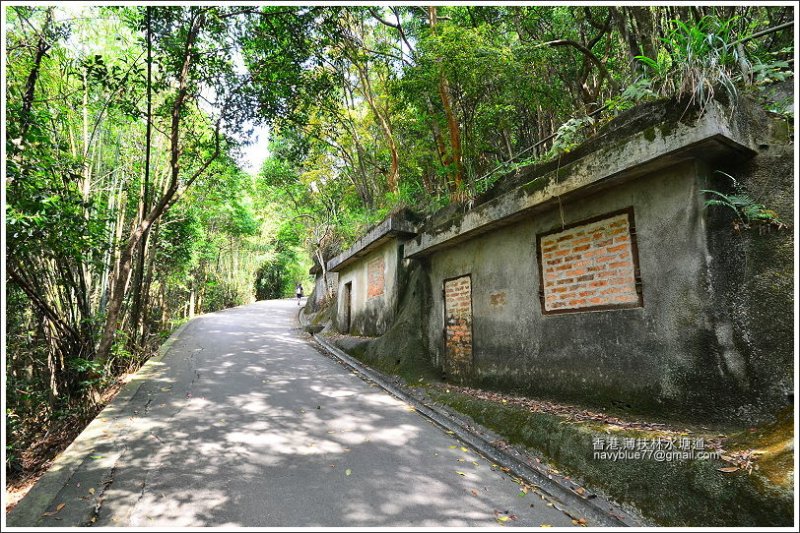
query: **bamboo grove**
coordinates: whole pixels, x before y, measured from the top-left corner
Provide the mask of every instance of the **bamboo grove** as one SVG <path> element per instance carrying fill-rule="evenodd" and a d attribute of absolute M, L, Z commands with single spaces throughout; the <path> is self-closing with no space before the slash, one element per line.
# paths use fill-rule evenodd
<path fill-rule="evenodd" d="M 515 167 L 558 156 L 619 112 L 644 100 L 676 95 L 701 101 L 720 93 L 752 92 L 791 73 L 790 7 L 577 7 L 503 6 L 375 7 L 231 6 L 13 7 L 5 8 L 6 84 L 6 386 L 9 471 L 20 475 L 42 460 L 41 445 L 55 432 L 75 426 L 96 411 L 105 391 L 119 376 L 137 368 L 182 319 L 260 298 L 281 297 L 307 275 L 312 259 L 319 264 L 351 243 L 358 233 L 396 208 L 410 207 L 425 214 L 450 203 L 465 204 Z M 253 126 L 268 125 L 271 135 L 264 166 L 250 174 L 241 163 Z M 758 38 L 749 38 L 767 28 L 778 29 Z"/>

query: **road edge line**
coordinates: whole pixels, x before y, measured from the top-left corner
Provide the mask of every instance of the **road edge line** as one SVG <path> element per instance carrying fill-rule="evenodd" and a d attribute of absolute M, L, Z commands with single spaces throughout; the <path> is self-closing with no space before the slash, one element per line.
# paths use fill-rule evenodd
<path fill-rule="evenodd" d="M 117 394 L 88 424 L 66 449 L 56 456 L 49 468 L 12 510 L 4 516 L 6 527 L 12 528 L 35 527 L 61 490 L 75 474 L 84 462 L 85 457 L 94 448 L 96 439 L 100 437 L 102 421 L 100 420 L 104 414 L 124 407 L 133 399 L 148 377 L 153 374 L 173 345 L 192 321 L 190 320 L 178 327 L 159 348 L 158 353 L 146 361 L 132 376 L 131 380 L 124 385 Z M 116 458 L 113 464 L 106 465 L 106 470 L 110 472 L 116 465 Z"/>

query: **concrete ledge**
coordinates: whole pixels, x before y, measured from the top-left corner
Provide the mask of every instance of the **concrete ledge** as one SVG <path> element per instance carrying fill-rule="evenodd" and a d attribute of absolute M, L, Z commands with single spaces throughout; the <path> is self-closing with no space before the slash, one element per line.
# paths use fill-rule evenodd
<path fill-rule="evenodd" d="M 413 224 L 408 218 L 406 212 L 402 211 L 390 216 L 383 221 L 355 242 L 349 249 L 328 261 L 327 270 L 331 272 L 337 272 L 351 263 L 393 238 L 397 237 L 408 238 L 416 235 L 416 230 Z"/>
<path fill-rule="evenodd" d="M 179 327 L 161 346 L 157 355 L 151 358 L 137 371 L 112 400 L 56 459 L 47 471 L 7 516 L 7 527 L 60 526 L 65 522 L 56 521 L 62 516 L 42 516 L 46 511 L 53 511 L 58 502 L 54 501 L 61 490 L 86 461 L 88 456 L 101 443 L 107 443 L 108 421 L 122 416 L 144 382 L 158 373 L 163 366 L 162 360 L 190 322 Z M 69 510 L 64 509 L 64 514 L 79 515 L 87 519 L 91 516 L 95 508 L 95 499 L 76 500 L 69 503 Z M 114 468 L 122 453 L 120 449 L 119 453 L 103 456 L 92 464 L 106 479 Z M 103 494 L 96 494 L 95 498 L 100 498 Z"/>
<path fill-rule="evenodd" d="M 749 157 L 755 154 L 754 143 L 746 126 L 737 122 L 738 117 L 730 115 L 730 111 L 715 103 L 709 105 L 704 114 L 692 124 L 677 123 L 655 125 L 627 137 L 615 144 L 603 147 L 569 164 L 536 178 L 437 227 L 422 228 L 417 237 L 405 244 L 405 258 L 419 258 L 531 215 L 538 211 L 549 209 L 558 202 L 591 194 L 611 185 L 620 183 L 693 158 L 711 160 L 723 157 Z"/>

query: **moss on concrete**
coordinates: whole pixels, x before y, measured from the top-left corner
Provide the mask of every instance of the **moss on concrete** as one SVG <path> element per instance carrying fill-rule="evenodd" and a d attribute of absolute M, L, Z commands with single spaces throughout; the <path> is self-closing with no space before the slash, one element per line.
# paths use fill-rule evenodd
<path fill-rule="evenodd" d="M 652 460 L 609 461 L 593 459 L 593 437 L 607 437 L 609 429 L 599 424 L 568 423 L 566 419 L 555 415 L 531 412 L 522 408 L 509 406 L 456 393 L 443 393 L 434 389 L 429 393 L 436 400 L 472 417 L 476 421 L 507 437 L 510 442 L 525 445 L 544 454 L 553 464 L 576 480 L 581 480 L 587 487 L 604 493 L 621 504 L 634 506 L 646 517 L 659 525 L 672 526 L 790 526 L 793 522 L 793 498 L 791 493 L 772 483 L 760 471 L 749 475 L 743 471 L 727 474 L 716 470 L 728 464 L 714 459 L 659 462 Z M 653 432 L 629 431 L 614 433 L 620 437 L 653 437 Z M 774 455 L 777 471 L 787 464 L 786 449 Z M 786 426 L 781 426 L 783 430 L 765 431 L 765 435 L 785 434 Z"/>
<path fill-rule="evenodd" d="M 785 492 L 791 498 L 794 482 L 794 430 L 793 409 L 789 407 L 779 414 L 775 422 L 758 427 L 750 428 L 730 437 L 726 442 L 726 449 L 733 452 L 751 450 L 757 458 L 755 463 L 758 469 L 755 479 L 759 481 L 765 491 L 779 490 Z"/>
<path fill-rule="evenodd" d="M 440 373 L 434 368 L 422 339 L 422 307 L 427 289 L 425 276 L 421 267 L 415 262 L 406 270 L 400 272 L 398 286 L 400 290 L 397 313 L 389 330 L 382 337 L 372 338 L 360 338 L 360 342 L 351 341 L 352 337 L 333 337 L 332 339 L 340 348 L 361 361 L 382 372 L 400 376 L 410 384 L 418 384 L 420 380 L 429 382 L 440 379 Z"/>

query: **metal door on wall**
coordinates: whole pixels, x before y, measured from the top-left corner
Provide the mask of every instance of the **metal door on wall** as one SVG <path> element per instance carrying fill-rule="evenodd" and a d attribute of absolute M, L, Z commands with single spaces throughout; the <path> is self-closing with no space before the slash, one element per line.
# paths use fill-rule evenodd
<path fill-rule="evenodd" d="M 473 360 L 472 333 L 472 310 L 471 277 L 469 274 L 443 281 L 445 358 L 444 369 L 447 376 L 455 381 L 462 381 L 471 373 Z"/>
<path fill-rule="evenodd" d="M 351 313 L 352 283 L 350 282 L 344 284 L 342 298 L 343 304 L 342 333 L 349 333 L 351 325 Z"/>

